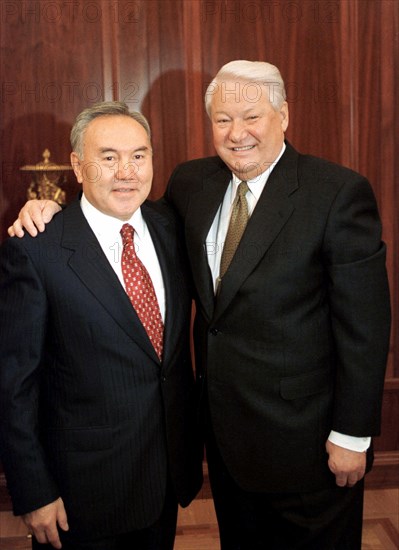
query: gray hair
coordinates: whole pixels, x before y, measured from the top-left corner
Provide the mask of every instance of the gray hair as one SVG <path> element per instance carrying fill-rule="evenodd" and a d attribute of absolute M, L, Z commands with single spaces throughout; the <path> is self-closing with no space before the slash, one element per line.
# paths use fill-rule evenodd
<path fill-rule="evenodd" d="M 228 63 L 223 66 L 209 85 L 205 94 L 205 106 L 208 116 L 210 116 L 212 97 L 216 92 L 221 82 L 237 79 L 259 86 L 266 86 L 269 92 L 269 100 L 273 108 L 277 111 L 280 109 L 286 99 L 286 93 L 283 79 L 278 68 L 270 63 L 257 61 L 237 60 Z"/>
<path fill-rule="evenodd" d="M 84 110 L 77 116 L 70 134 L 70 140 L 73 151 L 81 158 L 83 157 L 83 137 L 89 123 L 98 117 L 105 116 L 127 116 L 138 122 L 146 131 L 149 138 L 151 139 L 151 132 L 149 124 L 147 120 L 142 114 L 137 111 L 130 111 L 126 103 L 115 101 L 109 101 L 105 102 L 99 102 Z"/>

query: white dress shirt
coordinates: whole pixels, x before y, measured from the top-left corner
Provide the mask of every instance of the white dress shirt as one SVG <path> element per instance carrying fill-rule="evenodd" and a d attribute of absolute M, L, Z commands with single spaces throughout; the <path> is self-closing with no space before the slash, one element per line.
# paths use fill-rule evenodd
<path fill-rule="evenodd" d="M 214 291 L 216 292 L 217 281 L 219 274 L 221 257 L 231 215 L 232 208 L 238 187 L 241 181 L 234 173 L 223 200 L 217 212 L 206 239 L 206 246 L 209 266 L 211 271 L 214 285 Z M 257 203 L 271 173 L 277 163 L 285 150 L 286 145 L 284 144 L 275 162 L 265 171 L 255 178 L 250 180 L 246 180 L 249 188 L 246 197 L 248 205 L 248 214 L 251 215 Z"/>
<path fill-rule="evenodd" d="M 235 174 L 233 174 L 223 200 L 217 212 L 206 239 L 206 246 L 208 261 L 212 276 L 215 293 L 219 274 L 220 264 L 223 247 L 227 232 L 233 204 L 236 194 L 238 186 L 241 181 Z M 246 195 L 248 206 L 248 214 L 251 215 L 258 201 L 271 173 L 287 147 L 283 143 L 283 147 L 275 161 L 267 170 L 252 180 L 247 180 L 249 189 Z M 331 431 L 329 438 L 331 442 L 341 447 L 358 452 L 362 452 L 368 449 L 371 441 L 371 437 L 355 437 Z"/>
<path fill-rule="evenodd" d="M 146 268 L 152 280 L 159 305 L 162 318 L 165 322 L 166 303 L 165 296 L 165 290 L 160 266 L 153 242 L 149 231 L 144 219 L 140 208 L 136 210 L 129 220 L 123 221 L 103 213 L 94 207 L 82 193 L 81 204 L 82 212 L 98 240 L 101 247 L 111 266 L 114 270 L 123 288 L 125 288 L 121 265 L 122 245 L 122 239 L 120 233 L 123 223 L 129 223 L 135 229 L 134 240 L 135 250 L 137 255 Z"/>

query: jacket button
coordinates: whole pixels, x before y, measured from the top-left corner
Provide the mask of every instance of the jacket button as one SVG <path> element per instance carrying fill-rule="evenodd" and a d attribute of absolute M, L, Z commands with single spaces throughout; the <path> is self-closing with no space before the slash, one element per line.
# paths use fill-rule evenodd
<path fill-rule="evenodd" d="M 219 329 L 214 328 L 210 330 L 211 334 L 215 336 L 217 335 L 219 331 L 217 330 Z"/>
<path fill-rule="evenodd" d="M 162 382 L 166 382 L 166 376 L 162 375 L 164 376 L 161 376 L 161 380 Z"/>

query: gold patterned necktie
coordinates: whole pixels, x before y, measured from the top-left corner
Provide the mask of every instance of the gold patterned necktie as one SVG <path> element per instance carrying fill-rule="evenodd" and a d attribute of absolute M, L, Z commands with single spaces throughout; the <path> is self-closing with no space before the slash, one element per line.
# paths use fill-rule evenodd
<path fill-rule="evenodd" d="M 219 285 L 229 266 L 244 232 L 248 221 L 248 206 L 246 198 L 246 194 L 249 189 L 246 181 L 242 181 L 239 185 L 237 191 L 233 204 L 232 211 L 227 232 L 221 259 L 219 278 Z"/>
<path fill-rule="evenodd" d="M 120 232 L 122 237 L 123 248 L 122 257 L 122 270 L 126 291 L 135 310 L 160 360 L 162 359 L 163 345 L 163 336 L 164 326 L 158 302 L 153 284 L 149 274 L 147 270 L 136 254 L 134 246 L 134 228 L 129 224 L 125 223 L 122 227 Z"/>

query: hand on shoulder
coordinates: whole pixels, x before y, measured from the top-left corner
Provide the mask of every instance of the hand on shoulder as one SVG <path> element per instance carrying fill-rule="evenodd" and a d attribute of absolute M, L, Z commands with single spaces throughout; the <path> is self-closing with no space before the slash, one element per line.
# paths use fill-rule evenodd
<path fill-rule="evenodd" d="M 8 229 L 8 233 L 10 237 L 23 237 L 24 233 L 24 229 L 33 237 L 37 236 L 38 232 L 42 232 L 45 230 L 45 226 L 61 208 L 58 203 L 50 200 L 39 200 L 35 199 L 27 201 L 20 211 L 18 217 Z"/>

